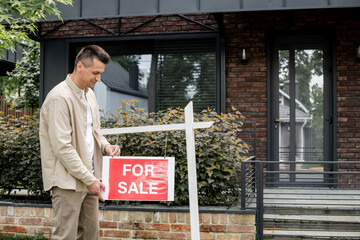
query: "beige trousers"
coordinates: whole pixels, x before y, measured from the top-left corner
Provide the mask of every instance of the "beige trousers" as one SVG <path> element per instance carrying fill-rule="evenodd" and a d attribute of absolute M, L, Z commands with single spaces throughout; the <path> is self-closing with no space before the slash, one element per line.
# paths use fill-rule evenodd
<path fill-rule="evenodd" d="M 55 222 L 55 228 L 51 239 L 56 240 L 99 240 L 99 227 L 98 212 L 99 206 L 98 197 L 88 192 L 78 192 L 71 190 L 61 189 L 55 186 L 52 190 L 52 202 Z"/>

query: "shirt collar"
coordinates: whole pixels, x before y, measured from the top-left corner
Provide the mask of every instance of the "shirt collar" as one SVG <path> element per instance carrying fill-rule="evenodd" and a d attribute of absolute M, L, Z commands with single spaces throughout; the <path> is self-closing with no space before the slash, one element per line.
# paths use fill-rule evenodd
<path fill-rule="evenodd" d="M 76 95 L 81 97 L 82 99 L 83 95 L 83 92 L 84 90 L 80 89 L 74 82 L 70 77 L 70 75 L 68 74 L 65 80 L 65 81 L 69 86 L 71 89 L 75 94 Z M 85 89 L 85 94 L 88 92 L 88 88 Z"/>

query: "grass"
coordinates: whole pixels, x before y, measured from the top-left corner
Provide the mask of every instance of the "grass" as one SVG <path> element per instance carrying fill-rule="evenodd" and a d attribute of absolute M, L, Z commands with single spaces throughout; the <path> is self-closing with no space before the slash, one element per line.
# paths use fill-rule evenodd
<path fill-rule="evenodd" d="M 48 239 L 42 236 L 33 236 L 23 235 L 7 236 L 1 236 L 0 234 L 0 240 L 48 240 Z"/>

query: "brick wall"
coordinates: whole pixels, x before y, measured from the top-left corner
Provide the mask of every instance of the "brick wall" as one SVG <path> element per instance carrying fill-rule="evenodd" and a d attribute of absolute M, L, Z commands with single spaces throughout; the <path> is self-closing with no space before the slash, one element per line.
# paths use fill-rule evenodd
<path fill-rule="evenodd" d="M 167 15 L 155 17 L 154 16 L 134 17 L 114 18 L 98 19 L 82 20 L 66 21 L 63 23 L 59 21 L 47 22 L 40 24 L 40 32 L 42 40 L 49 39 L 73 38 L 86 37 L 108 37 L 126 35 L 155 34 L 168 33 L 180 33 L 199 32 L 210 31 L 210 29 L 187 19 L 191 19 L 199 22 L 213 28 L 218 28 L 217 23 L 212 14 L 188 14 L 183 17 L 179 15 Z"/>
<path fill-rule="evenodd" d="M 327 30 L 334 33 L 336 44 L 336 57 L 337 95 L 337 133 L 338 151 L 337 158 L 341 161 L 347 160 L 352 161 L 359 159 L 360 155 L 360 96 L 359 92 L 360 74 L 360 63 L 355 61 L 355 49 L 360 43 L 360 27 L 359 8 L 348 8 L 346 9 L 332 9 L 252 12 L 224 13 L 224 35 L 226 39 L 226 101 L 227 111 L 231 111 L 231 106 L 239 109 L 246 118 L 246 121 L 256 122 L 257 132 L 257 159 L 266 161 L 267 130 L 266 126 L 267 116 L 267 66 L 266 45 L 269 34 L 277 31 L 314 32 Z M 152 17 L 133 17 L 90 20 L 102 27 L 96 26 L 83 20 L 73 21 L 67 23 L 56 30 L 44 36 L 47 31 L 61 23 L 59 22 L 50 22 L 41 24 L 42 39 L 59 38 L 101 36 L 115 36 L 100 27 L 109 28 L 114 34 L 146 34 L 169 33 L 204 32 L 210 30 L 176 15 L 159 16 L 159 17 L 147 23 Z M 217 29 L 218 25 L 212 14 L 190 14 L 186 16 Z M 247 65 L 243 65 L 239 60 L 240 52 L 240 47 L 245 47 L 248 51 L 249 61 Z M 146 23 L 140 28 L 132 29 L 142 23 Z"/>
<path fill-rule="evenodd" d="M 336 44 L 337 104 L 337 117 L 338 121 L 337 128 L 338 153 L 337 157 L 339 161 L 358 161 L 360 154 L 360 63 L 355 61 L 355 49 L 360 43 L 360 21 L 358 8 L 351 9 L 311 10 L 261 12 L 228 13 L 224 15 L 226 43 L 226 80 L 227 108 L 229 112 L 234 106 L 245 115 L 247 121 L 257 122 L 257 159 L 266 160 L 266 153 L 267 131 L 266 127 L 267 109 L 267 92 L 266 39 L 269 34 L 277 31 L 314 32 L 328 30 L 336 34 Z M 240 47 L 245 47 L 248 51 L 249 61 L 247 65 L 243 65 L 239 60 L 240 52 Z"/>
<path fill-rule="evenodd" d="M 190 217 L 188 213 L 178 212 L 129 211 L 103 210 L 99 210 L 100 230 L 100 239 L 104 240 L 119 239 L 179 239 L 183 240 L 190 239 Z M 0 206 L 0 235 L 9 235 L 22 234 L 31 235 L 42 234 L 47 237 L 50 237 L 54 225 L 54 221 L 52 217 L 52 208 L 48 206 L 44 207 L 18 206 Z M 236 214 L 214 213 L 202 213 L 199 215 L 201 240 L 255 240 L 255 214 Z"/>

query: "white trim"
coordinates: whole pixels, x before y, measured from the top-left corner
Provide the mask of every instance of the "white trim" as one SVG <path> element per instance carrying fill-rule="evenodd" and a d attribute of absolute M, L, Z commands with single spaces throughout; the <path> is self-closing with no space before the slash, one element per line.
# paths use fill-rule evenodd
<path fill-rule="evenodd" d="M 103 129 L 97 130 L 98 133 L 104 135 L 124 134 L 129 133 L 137 133 L 148 132 L 163 131 L 184 130 L 185 130 L 186 126 L 186 124 L 171 124 L 167 125 L 155 125 L 147 126 L 129 127 L 119 128 Z M 199 122 L 193 123 L 192 128 L 192 129 L 196 129 L 207 128 L 211 127 L 214 122 L 212 121 L 210 122 Z"/>

